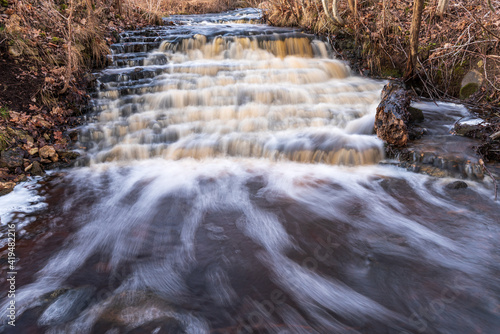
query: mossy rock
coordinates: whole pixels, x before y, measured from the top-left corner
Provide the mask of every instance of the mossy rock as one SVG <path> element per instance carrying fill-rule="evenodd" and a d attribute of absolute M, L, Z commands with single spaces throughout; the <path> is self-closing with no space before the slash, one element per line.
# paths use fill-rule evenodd
<path fill-rule="evenodd" d="M 470 96 L 478 91 L 480 86 L 476 83 L 468 83 L 460 89 L 460 98 L 462 99 L 466 99 L 470 97 Z"/>
<path fill-rule="evenodd" d="M 467 99 L 473 94 L 478 91 L 484 80 L 483 75 L 479 72 L 475 70 L 472 70 L 467 73 L 464 77 L 461 83 L 461 87 L 459 95 L 461 99 Z"/>

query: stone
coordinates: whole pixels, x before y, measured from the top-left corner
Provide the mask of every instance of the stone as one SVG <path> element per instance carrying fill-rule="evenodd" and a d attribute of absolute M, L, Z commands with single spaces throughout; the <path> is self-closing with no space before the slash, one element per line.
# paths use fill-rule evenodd
<path fill-rule="evenodd" d="M 13 191 L 14 188 L 16 184 L 15 182 L 0 182 L 0 196 L 6 195 L 7 194 Z"/>
<path fill-rule="evenodd" d="M 405 90 L 401 84 L 392 82 L 384 86 L 382 93 L 382 100 L 377 108 L 375 120 L 375 129 L 377 136 L 391 145 L 398 147 L 402 147 L 406 145 L 409 139 L 408 128 L 410 120 L 410 114 L 408 110 L 411 100 L 411 95 Z"/>
<path fill-rule="evenodd" d="M 410 108 L 409 106 L 408 111 L 410 114 L 410 122 L 413 123 L 419 123 L 424 121 L 424 118 L 423 111 L 417 108 L 411 107 Z"/>
<path fill-rule="evenodd" d="M 31 172 L 29 173 L 34 176 L 41 176 L 45 174 L 45 173 L 40 164 L 38 161 L 34 161 L 32 164 Z"/>
<path fill-rule="evenodd" d="M 454 126 L 453 133 L 456 135 L 473 138 L 476 138 L 481 136 L 485 126 L 479 123 L 470 123 L 462 122 L 464 123 L 457 122 Z"/>
<path fill-rule="evenodd" d="M 39 318 L 38 323 L 41 326 L 52 326 L 62 324 L 76 318 L 80 313 L 83 310 L 88 306 L 95 291 L 95 287 L 89 286 L 84 286 L 79 288 L 73 289 L 66 292 L 59 296 L 44 312 Z"/>
<path fill-rule="evenodd" d="M 11 168 L 22 167 L 24 162 L 23 158 L 24 156 L 24 152 L 19 148 L 12 148 L 14 149 L 5 150 L 1 152 L 0 157 L 0 167 L 6 167 Z"/>
<path fill-rule="evenodd" d="M 28 150 L 29 155 L 33 155 L 32 156 L 37 154 L 39 151 L 39 149 L 35 147 L 36 148 L 30 148 L 32 149 Z"/>
<path fill-rule="evenodd" d="M 73 151 L 57 151 L 58 154 L 61 159 L 73 160 L 79 157 L 81 155 L 77 152 Z"/>
<path fill-rule="evenodd" d="M 462 181 L 456 181 L 451 183 L 450 183 L 445 186 L 448 189 L 463 189 L 468 188 L 468 184 Z"/>
<path fill-rule="evenodd" d="M 476 70 L 472 70 L 467 73 L 463 79 L 461 83 L 460 96 L 461 99 L 466 99 L 470 97 L 470 96 L 478 91 L 482 84 L 484 80 L 483 76 L 480 72 Z"/>
<path fill-rule="evenodd" d="M 58 160 L 58 155 L 54 147 L 46 145 L 46 146 L 43 147 L 39 149 L 39 154 L 42 159 L 48 159 L 50 158 L 53 162 L 57 162 Z"/>

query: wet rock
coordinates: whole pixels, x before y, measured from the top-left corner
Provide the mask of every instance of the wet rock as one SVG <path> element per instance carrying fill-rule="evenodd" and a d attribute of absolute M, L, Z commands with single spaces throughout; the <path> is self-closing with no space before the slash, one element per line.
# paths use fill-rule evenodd
<path fill-rule="evenodd" d="M 1 152 L 0 157 L 0 167 L 4 167 L 13 168 L 22 167 L 24 162 L 23 158 L 24 156 L 24 152 L 22 149 L 18 148 L 15 148 L 7 150 Z"/>
<path fill-rule="evenodd" d="M 45 173 L 40 164 L 38 161 L 34 161 L 31 165 L 32 167 L 30 171 L 30 174 L 34 176 L 41 176 L 45 174 Z"/>
<path fill-rule="evenodd" d="M 466 183 L 462 181 L 456 181 L 451 183 L 450 183 L 445 186 L 448 189 L 464 189 L 468 187 L 467 183 Z"/>
<path fill-rule="evenodd" d="M 91 286 L 86 286 L 68 291 L 61 295 L 46 309 L 38 320 L 38 324 L 41 326 L 50 326 L 62 324 L 75 318 L 88 306 L 92 296 L 95 291 L 95 288 Z"/>
<path fill-rule="evenodd" d="M 461 83 L 460 96 L 461 99 L 466 99 L 478 91 L 483 82 L 484 78 L 482 74 L 476 70 L 472 70 L 466 74 Z"/>
<path fill-rule="evenodd" d="M 61 159 L 72 160 L 73 160 L 79 157 L 80 155 L 79 153 L 72 151 L 57 151 L 58 154 Z"/>
<path fill-rule="evenodd" d="M 102 333 L 114 328 L 127 329 L 120 332 L 135 333 L 149 333 L 160 327 L 160 333 L 184 333 L 185 329 L 181 322 L 174 316 L 175 310 L 163 299 L 151 292 L 139 291 L 125 291 L 118 294 L 111 295 L 105 302 L 107 308 L 102 312 L 92 331 Z"/>
<path fill-rule="evenodd" d="M 419 123 L 424 121 L 424 115 L 422 110 L 417 108 L 411 107 L 410 108 L 409 106 L 408 111 L 410 114 L 410 122 L 413 123 Z"/>
<path fill-rule="evenodd" d="M 46 146 L 43 147 L 39 149 L 39 154 L 42 159 L 49 159 L 53 161 L 53 162 L 57 162 L 58 160 L 58 155 L 54 147 L 46 145 Z"/>
<path fill-rule="evenodd" d="M 473 138 L 477 138 L 481 136 L 482 132 L 485 127 L 481 124 L 467 123 L 456 123 L 454 126 L 453 133 L 457 135 L 462 136 Z"/>
<path fill-rule="evenodd" d="M 375 129 L 378 137 L 390 144 L 399 147 L 405 146 L 409 139 L 408 126 L 410 119 L 410 114 L 408 110 L 411 100 L 410 94 L 405 90 L 401 84 L 395 83 L 389 83 L 384 88 L 382 92 L 382 100 L 377 109 L 375 121 Z"/>
<path fill-rule="evenodd" d="M 0 196 L 6 195 L 7 194 L 13 191 L 14 188 L 16 184 L 15 182 L 0 182 Z"/>

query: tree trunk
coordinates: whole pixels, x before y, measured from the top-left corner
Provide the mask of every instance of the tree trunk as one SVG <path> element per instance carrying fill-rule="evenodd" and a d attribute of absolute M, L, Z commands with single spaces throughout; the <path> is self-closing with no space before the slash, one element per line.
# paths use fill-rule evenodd
<path fill-rule="evenodd" d="M 73 63 L 72 52 L 72 37 L 73 39 L 72 24 L 73 11 L 74 9 L 73 0 L 71 0 L 69 6 L 69 14 L 67 18 L 66 44 L 67 48 L 66 73 L 64 79 L 64 86 L 58 94 L 63 94 L 67 91 L 69 87 L 72 74 L 72 67 Z"/>
<path fill-rule="evenodd" d="M 113 1 L 115 2 L 115 8 L 118 14 L 121 15 L 122 13 L 122 9 L 121 0 L 117 0 Z"/>
<path fill-rule="evenodd" d="M 328 1 L 326 0 L 322 0 L 322 3 L 324 11 L 328 18 L 329 18 L 336 23 L 340 25 L 344 25 L 344 23 L 338 12 L 337 6 L 338 0 L 333 0 L 332 5 L 332 10 L 331 14 L 328 8 Z"/>
<path fill-rule="evenodd" d="M 352 13 L 354 13 L 355 7 L 354 0 L 348 0 L 349 7 Z"/>
<path fill-rule="evenodd" d="M 413 12 L 412 19 L 410 35 L 410 52 L 408 58 L 407 65 L 404 78 L 406 82 L 413 77 L 417 61 L 419 37 L 424 0 L 414 0 Z"/>
<path fill-rule="evenodd" d="M 449 5 L 449 0 L 439 0 L 437 7 L 437 14 L 442 18 L 444 14 L 447 10 Z"/>
<path fill-rule="evenodd" d="M 386 1 L 388 0 L 383 0 L 382 5 L 383 6 L 382 13 L 382 21 L 383 33 L 384 37 L 387 29 L 386 14 L 386 8 L 387 6 Z"/>
<path fill-rule="evenodd" d="M 492 4 L 491 0 L 487 0 L 487 3 L 492 12 L 495 12 L 495 9 L 493 5 Z"/>

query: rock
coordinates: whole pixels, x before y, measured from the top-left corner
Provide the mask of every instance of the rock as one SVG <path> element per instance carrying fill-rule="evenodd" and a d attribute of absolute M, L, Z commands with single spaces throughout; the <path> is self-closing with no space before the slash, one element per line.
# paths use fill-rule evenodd
<path fill-rule="evenodd" d="M 467 183 L 466 183 L 462 181 L 456 181 L 451 183 L 450 183 L 445 186 L 448 189 L 464 189 L 468 187 Z"/>
<path fill-rule="evenodd" d="M 411 107 L 410 108 L 409 106 L 408 111 L 410 114 L 410 122 L 413 123 L 419 123 L 424 121 L 424 118 L 423 111 L 417 108 Z"/>
<path fill-rule="evenodd" d="M 15 182 L 0 182 L 0 196 L 6 195 L 7 194 L 13 191 L 14 188 L 16 184 Z"/>
<path fill-rule="evenodd" d="M 91 286 L 86 286 L 68 291 L 58 297 L 44 312 L 38 320 L 38 324 L 41 326 L 52 326 L 62 324 L 76 318 L 88 305 L 92 296 L 96 289 Z"/>
<path fill-rule="evenodd" d="M 57 151 L 58 154 L 61 159 L 73 160 L 79 157 L 80 155 L 79 153 L 72 151 Z"/>
<path fill-rule="evenodd" d="M 463 123 L 457 122 L 454 126 L 453 133 L 456 135 L 473 138 L 480 138 L 485 127 L 481 123 L 475 122 L 461 122 Z"/>
<path fill-rule="evenodd" d="M 45 174 L 45 173 L 40 164 L 38 161 L 34 161 L 31 165 L 32 165 L 31 171 L 31 175 L 36 176 L 41 176 Z"/>
<path fill-rule="evenodd" d="M 58 160 L 58 155 L 54 147 L 46 145 L 46 146 L 43 147 L 39 149 L 39 154 L 42 159 L 46 159 L 50 158 L 53 162 L 57 162 Z"/>
<path fill-rule="evenodd" d="M 1 152 L 0 159 L 0 167 L 6 167 L 11 168 L 22 167 L 24 162 L 23 158 L 24 156 L 24 152 L 22 149 L 18 148 L 15 148 L 7 150 Z"/>
<path fill-rule="evenodd" d="M 473 94 L 478 91 L 478 90 L 482 84 L 484 79 L 483 75 L 478 71 L 476 70 L 472 70 L 466 74 L 461 83 L 460 96 L 461 99 L 467 99 Z"/>
<path fill-rule="evenodd" d="M 408 126 L 410 119 L 410 114 L 408 110 L 411 100 L 410 94 L 405 90 L 401 84 L 395 83 L 389 83 L 383 88 L 382 95 L 382 100 L 377 109 L 375 121 L 375 129 L 378 137 L 390 144 L 399 147 L 405 146 L 409 138 L 408 131 Z"/>
<path fill-rule="evenodd" d="M 30 156 L 36 155 L 39 151 L 39 149 L 35 147 L 36 148 L 30 148 L 32 149 L 28 150 L 29 155 L 32 155 Z"/>

